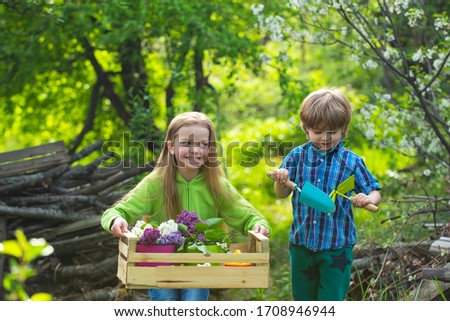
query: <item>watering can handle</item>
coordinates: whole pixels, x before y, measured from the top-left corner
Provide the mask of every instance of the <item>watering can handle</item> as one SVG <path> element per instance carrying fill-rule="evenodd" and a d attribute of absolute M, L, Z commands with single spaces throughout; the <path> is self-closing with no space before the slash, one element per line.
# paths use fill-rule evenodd
<path fill-rule="evenodd" d="M 296 190 L 297 188 L 297 184 L 289 180 L 283 184 L 285 185 L 285 186 L 293 190 Z M 267 174 L 269 178 L 270 177 L 272 180 L 276 180 L 275 179 L 272 172 L 268 172 Z"/>

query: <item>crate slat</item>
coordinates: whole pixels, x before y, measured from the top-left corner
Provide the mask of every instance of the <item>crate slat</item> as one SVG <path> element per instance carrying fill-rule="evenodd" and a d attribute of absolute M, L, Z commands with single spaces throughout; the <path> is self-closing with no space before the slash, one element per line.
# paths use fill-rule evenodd
<path fill-rule="evenodd" d="M 179 254 L 171 253 L 129 253 L 127 260 L 128 263 L 145 262 L 164 262 L 181 264 L 184 263 L 218 263 L 239 262 L 262 263 L 269 263 L 269 253 L 244 253 L 240 254 L 224 253 L 223 254 L 217 253 L 206 254 L 200 253 L 177 253 Z"/>
<path fill-rule="evenodd" d="M 212 266 L 208 267 L 204 266 L 199 267 L 191 266 L 138 267 L 130 266 L 126 286 L 128 288 L 268 288 L 268 279 L 266 276 L 269 272 L 268 266 L 262 267 L 230 267 Z"/>

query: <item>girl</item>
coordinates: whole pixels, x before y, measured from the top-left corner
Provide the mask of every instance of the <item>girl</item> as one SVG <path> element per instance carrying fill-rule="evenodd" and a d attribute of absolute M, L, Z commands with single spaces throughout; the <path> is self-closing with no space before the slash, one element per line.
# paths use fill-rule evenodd
<path fill-rule="evenodd" d="M 128 225 L 145 216 L 150 216 L 152 220 L 160 222 L 173 219 L 184 210 L 195 211 L 202 220 L 214 217 L 223 217 L 226 223 L 245 235 L 250 229 L 268 236 L 270 232 L 270 226 L 261 214 L 247 201 L 243 198 L 223 175 L 218 163 L 215 132 L 211 120 L 204 114 L 197 112 L 186 112 L 175 117 L 170 123 L 167 130 L 164 146 L 154 170 L 148 175 L 120 201 L 103 213 L 101 223 L 104 229 L 111 232 L 115 237 L 123 237 L 128 230 Z M 149 289 L 149 295 L 153 301 L 173 301 L 177 300 L 190 301 L 206 301 L 209 297 L 209 289 Z"/>

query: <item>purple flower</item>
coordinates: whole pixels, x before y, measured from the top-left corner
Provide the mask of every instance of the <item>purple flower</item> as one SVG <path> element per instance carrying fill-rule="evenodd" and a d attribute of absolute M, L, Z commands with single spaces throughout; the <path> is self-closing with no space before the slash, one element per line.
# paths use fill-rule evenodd
<path fill-rule="evenodd" d="M 176 231 L 167 235 L 159 240 L 158 244 L 172 244 L 179 245 L 183 244 L 184 240 L 184 238 L 181 232 L 180 231 Z"/>
<path fill-rule="evenodd" d="M 199 233 L 199 234 L 196 235 L 197 240 L 201 242 L 206 242 L 207 240 L 204 234 Z"/>
<path fill-rule="evenodd" d="M 157 244 L 157 240 L 161 237 L 161 235 L 160 231 L 156 228 L 151 227 L 149 228 L 144 229 L 143 235 L 141 236 L 140 241 L 141 244 L 148 245 Z"/>
<path fill-rule="evenodd" d="M 196 233 L 195 226 L 197 223 L 202 222 L 199 218 L 196 212 L 188 212 L 187 210 L 183 210 L 181 214 L 178 215 L 176 223 L 184 224 L 187 228 L 189 232 L 189 233 L 194 234 Z"/>

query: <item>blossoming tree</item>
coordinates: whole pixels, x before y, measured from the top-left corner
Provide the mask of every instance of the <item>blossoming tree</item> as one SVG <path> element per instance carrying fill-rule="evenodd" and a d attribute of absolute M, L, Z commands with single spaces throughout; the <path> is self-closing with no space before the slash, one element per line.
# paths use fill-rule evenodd
<path fill-rule="evenodd" d="M 258 16 L 261 29 L 274 41 L 285 43 L 280 47 L 286 49 L 286 43 L 292 40 L 308 43 L 323 44 L 340 44 L 351 59 L 369 72 L 379 71 L 382 75 L 382 82 L 373 91 L 372 101 L 366 103 L 360 111 L 363 117 L 359 123 L 364 129 L 366 136 L 381 146 L 394 148 L 405 155 L 422 158 L 429 168 L 424 171 L 426 175 L 433 171 L 435 175 L 448 176 L 450 171 L 450 104 L 448 79 L 450 72 L 450 22 L 448 14 L 449 6 L 447 1 L 436 1 L 431 4 L 427 1 L 394 0 L 376 1 L 346 1 L 290 0 L 285 3 L 287 9 L 278 11 L 276 15 L 270 15 L 262 5 L 253 5 L 253 12 Z M 280 52 L 285 55 L 287 50 Z"/>

